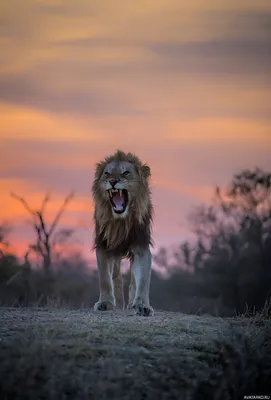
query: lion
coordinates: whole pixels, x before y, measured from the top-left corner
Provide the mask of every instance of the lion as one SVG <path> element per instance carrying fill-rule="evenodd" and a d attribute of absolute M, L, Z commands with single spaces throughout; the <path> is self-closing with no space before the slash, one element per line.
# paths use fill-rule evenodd
<path fill-rule="evenodd" d="M 153 209 L 148 179 L 151 173 L 149 166 L 142 163 L 136 155 L 118 150 L 115 153 L 97 164 L 92 188 L 92 192 L 95 208 L 94 214 L 95 236 L 93 248 L 96 252 L 96 256 L 100 290 L 99 300 L 94 304 L 94 311 L 114 310 L 118 308 L 124 309 L 123 285 L 120 265 L 122 258 L 128 258 L 130 262 L 130 276 L 128 309 L 134 309 L 137 315 L 148 316 L 154 315 L 154 311 L 149 302 L 149 291 L 151 276 L 152 255 L 150 249 L 153 244 L 151 233 L 152 229 Z"/>

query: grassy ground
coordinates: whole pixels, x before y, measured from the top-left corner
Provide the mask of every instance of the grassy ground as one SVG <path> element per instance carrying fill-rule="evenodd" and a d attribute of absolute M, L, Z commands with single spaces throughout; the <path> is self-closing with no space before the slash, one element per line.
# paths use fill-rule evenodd
<path fill-rule="evenodd" d="M 0 399 L 59 399 L 139 400 L 148 399 L 243 399 L 243 395 L 271 395 L 271 321 L 261 317 L 251 318 L 222 319 L 214 317 L 159 312 L 153 317 L 139 317 L 130 312 L 106 312 L 98 315 L 89 310 L 61 310 L 0 308 Z"/>

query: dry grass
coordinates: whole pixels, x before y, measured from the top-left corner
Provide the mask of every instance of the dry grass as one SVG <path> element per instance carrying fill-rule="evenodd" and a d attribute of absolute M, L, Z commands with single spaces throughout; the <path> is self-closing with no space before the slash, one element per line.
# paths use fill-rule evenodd
<path fill-rule="evenodd" d="M 148 318 L 138 317 L 130 312 L 108 312 L 98 315 L 88 310 L 65 310 L 0 308 L 0 400 L 15 399 L 85 399 L 98 400 L 184 399 L 242 399 L 244 395 L 258 394 L 263 395 L 271 394 L 270 388 L 271 364 L 271 321 L 263 316 L 251 318 L 240 317 L 225 319 L 215 317 L 187 315 L 176 313 L 157 312 L 155 317 Z"/>

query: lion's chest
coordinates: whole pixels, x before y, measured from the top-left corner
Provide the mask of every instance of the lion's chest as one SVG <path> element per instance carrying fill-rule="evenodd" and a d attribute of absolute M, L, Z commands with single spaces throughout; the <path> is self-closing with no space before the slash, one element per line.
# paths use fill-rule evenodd
<path fill-rule="evenodd" d="M 144 225 L 137 223 L 133 224 L 129 229 L 124 223 L 117 223 L 110 226 L 105 226 L 96 229 L 96 238 L 95 243 L 97 248 L 100 248 L 110 253 L 114 256 L 119 256 L 124 257 L 131 253 L 132 253 L 133 249 L 138 248 L 148 247 L 150 243 L 150 232 L 149 225 Z"/>

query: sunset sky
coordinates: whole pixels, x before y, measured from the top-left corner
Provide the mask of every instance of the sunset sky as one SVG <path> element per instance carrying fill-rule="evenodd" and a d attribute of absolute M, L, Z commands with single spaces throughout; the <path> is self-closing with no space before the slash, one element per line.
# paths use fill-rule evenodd
<path fill-rule="evenodd" d="M 198 0 L 146 0 L 137 2 L 114 0 L 58 0 L 11 0 L 0 3 L 0 221 L 8 221 L 14 228 L 11 239 L 19 255 L 34 238 L 31 228 L 26 221 L 28 216 L 20 203 L 10 197 L 12 191 L 25 198 L 32 207 L 39 207 L 47 190 L 53 192 L 47 219 L 51 220 L 64 198 L 71 190 L 75 190 L 77 197 L 69 204 L 61 226 L 77 228 L 77 237 L 88 257 L 92 241 L 92 211 L 91 187 L 95 162 L 118 149 L 134 152 L 152 168 L 151 181 L 155 211 L 154 236 L 156 247 L 175 245 L 190 236 L 186 218 L 193 205 L 211 200 L 214 185 L 226 186 L 234 173 L 243 168 L 256 166 L 271 170 L 271 4 L 269 0 L 236 1 Z"/>

